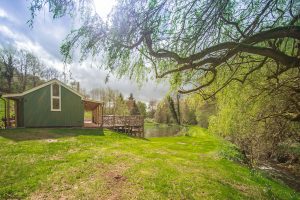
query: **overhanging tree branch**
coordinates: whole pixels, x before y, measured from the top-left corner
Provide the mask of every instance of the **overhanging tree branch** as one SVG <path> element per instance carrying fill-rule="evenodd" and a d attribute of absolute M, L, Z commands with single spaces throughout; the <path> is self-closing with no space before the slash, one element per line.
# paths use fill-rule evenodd
<path fill-rule="evenodd" d="M 140 73 L 136 77 L 143 75 L 142 68 L 148 69 L 146 65 L 150 61 L 154 64 L 155 76 L 160 79 L 174 73 L 180 73 L 183 78 L 190 81 L 192 76 L 195 82 L 203 78 L 209 83 L 211 79 L 207 80 L 203 74 L 211 73 L 212 69 L 218 71 L 224 63 L 230 63 L 235 59 L 240 59 L 244 62 L 243 57 L 250 56 L 267 59 L 277 65 L 276 77 L 285 71 L 299 67 L 300 61 L 300 49 L 298 45 L 300 38 L 300 27 L 298 22 L 300 18 L 299 5 L 293 1 L 275 1 L 271 0 L 259 1 L 250 0 L 231 2 L 227 0 L 216 1 L 212 0 L 202 1 L 190 0 L 174 2 L 173 0 L 141 1 L 130 0 L 119 2 L 111 14 L 107 24 L 90 14 L 90 7 L 86 7 L 86 12 L 82 12 L 82 32 L 71 34 L 67 41 L 63 52 L 65 56 L 69 56 L 72 50 L 80 46 L 82 54 L 103 55 L 107 58 L 106 67 L 115 69 L 122 68 L 122 70 L 115 70 L 117 74 L 130 69 L 133 73 Z M 58 8 L 50 10 L 59 16 L 62 16 L 75 8 L 60 0 L 53 6 Z M 32 14 L 41 8 L 40 2 L 52 2 L 49 0 L 35 0 L 31 7 Z M 249 70 L 250 74 L 261 68 L 260 65 Z M 204 84 L 191 90 L 202 89 Z M 237 65 L 232 65 L 229 70 L 234 70 Z M 140 70 L 131 70 L 139 66 Z M 70 0 L 71 3 L 78 0 Z M 140 49 L 144 50 L 141 55 Z"/>

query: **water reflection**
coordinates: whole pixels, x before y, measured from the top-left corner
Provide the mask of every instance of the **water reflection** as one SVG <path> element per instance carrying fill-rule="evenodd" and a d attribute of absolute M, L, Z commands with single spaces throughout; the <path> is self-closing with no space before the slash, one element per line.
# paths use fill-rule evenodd
<path fill-rule="evenodd" d="M 145 132 L 145 136 L 146 138 L 155 137 L 162 137 L 175 136 L 181 129 L 180 127 L 176 126 L 151 126 L 147 127 L 147 125 L 144 130 Z"/>

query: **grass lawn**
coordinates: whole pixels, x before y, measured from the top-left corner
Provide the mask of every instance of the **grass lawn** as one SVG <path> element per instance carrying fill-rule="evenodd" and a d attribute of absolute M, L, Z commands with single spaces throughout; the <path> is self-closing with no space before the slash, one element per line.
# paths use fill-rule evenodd
<path fill-rule="evenodd" d="M 85 111 L 84 114 L 84 119 L 87 120 L 92 120 L 92 112 L 90 111 Z"/>
<path fill-rule="evenodd" d="M 164 138 L 136 139 L 107 130 L 102 133 L 98 130 L 76 129 L 28 129 L 0 130 L 0 199 L 16 199 L 20 198 L 37 199 L 57 199 L 61 198 L 76 199 L 298 199 L 300 195 L 284 185 L 225 158 L 236 154 L 229 144 L 197 127 L 190 127 L 189 136 L 184 136 Z"/>

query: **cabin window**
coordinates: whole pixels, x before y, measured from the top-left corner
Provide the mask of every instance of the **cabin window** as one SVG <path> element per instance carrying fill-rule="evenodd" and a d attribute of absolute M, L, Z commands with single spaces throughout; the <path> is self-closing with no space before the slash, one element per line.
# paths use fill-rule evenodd
<path fill-rule="evenodd" d="M 53 96 L 58 97 L 59 97 L 59 85 L 57 84 L 53 84 L 52 86 Z"/>
<path fill-rule="evenodd" d="M 51 85 L 51 111 L 61 111 L 61 86 L 59 84 L 55 83 Z"/>

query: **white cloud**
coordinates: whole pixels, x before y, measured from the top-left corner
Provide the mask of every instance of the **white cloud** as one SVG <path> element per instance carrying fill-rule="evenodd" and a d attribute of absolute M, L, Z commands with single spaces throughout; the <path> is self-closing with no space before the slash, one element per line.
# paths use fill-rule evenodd
<path fill-rule="evenodd" d="M 104 88 L 109 87 L 120 91 L 126 97 L 133 93 L 135 98 L 139 100 L 147 102 L 153 99 L 161 99 L 165 95 L 169 88 L 169 84 L 164 82 L 159 84 L 153 81 L 149 81 L 145 83 L 140 87 L 134 81 L 127 78 L 118 79 L 112 75 L 107 83 L 105 83 L 105 78 L 108 72 L 102 69 L 99 69 L 95 67 L 91 67 L 91 66 L 88 62 L 84 62 L 80 64 L 78 63 L 72 65 L 70 69 L 73 75 L 76 80 L 80 80 L 81 87 L 85 88 L 90 90 L 96 88 Z"/>
<path fill-rule="evenodd" d="M 5 37 L 11 39 L 13 42 L 13 46 L 18 49 L 21 50 L 21 49 L 29 51 L 36 55 L 40 60 L 48 66 L 51 66 L 56 68 L 57 70 L 62 71 L 63 65 L 63 63 L 58 59 L 49 54 L 40 44 L 29 39 L 29 38 L 22 34 L 17 32 L 13 32 L 10 28 L 4 25 L 0 25 L 0 34 Z"/>
<path fill-rule="evenodd" d="M 13 16 L 8 14 L 4 9 L 0 8 L 0 18 L 3 18 L 15 23 L 19 22 L 13 17 Z"/>
<path fill-rule="evenodd" d="M 15 33 L 10 30 L 7 26 L 1 25 L 0 26 L 0 32 L 5 35 L 9 37 L 10 38 L 15 39 L 17 36 Z"/>
<path fill-rule="evenodd" d="M 0 17 L 3 18 L 7 18 L 7 14 L 5 10 L 4 12 L 4 10 L 0 8 Z"/>

